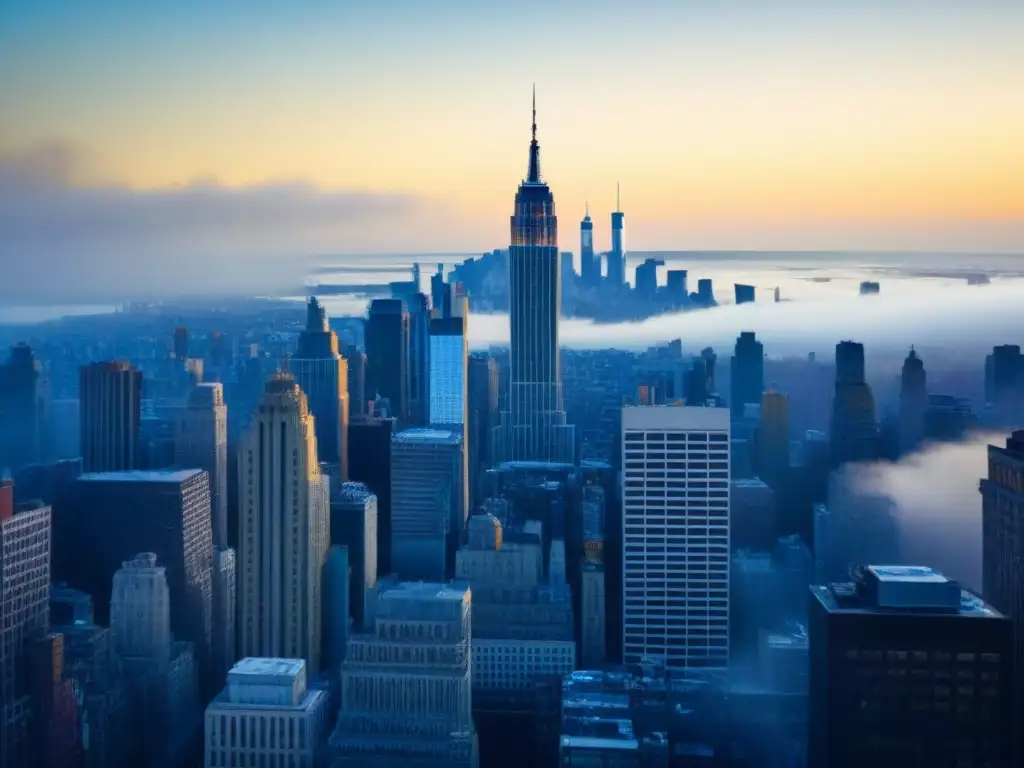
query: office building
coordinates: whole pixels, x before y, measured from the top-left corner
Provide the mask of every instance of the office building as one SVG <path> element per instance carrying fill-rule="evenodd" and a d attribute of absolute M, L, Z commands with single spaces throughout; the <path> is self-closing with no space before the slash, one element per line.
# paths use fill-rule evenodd
<path fill-rule="evenodd" d="M 747 303 L 754 303 L 756 300 L 756 290 L 754 286 L 741 284 L 734 284 L 734 296 L 735 304 L 739 305 Z"/>
<path fill-rule="evenodd" d="M 348 345 L 343 352 L 348 365 L 348 385 L 349 419 L 365 416 L 367 412 L 367 359 L 365 353 L 353 345 Z"/>
<path fill-rule="evenodd" d="M 363 483 L 350 482 L 341 484 L 336 494 L 332 488 L 331 519 L 331 546 L 344 546 L 347 551 L 346 557 L 351 571 L 349 583 L 349 597 L 350 613 L 357 627 L 363 627 L 366 619 L 366 608 L 369 598 L 375 590 L 379 573 L 378 552 L 378 499 Z"/>
<path fill-rule="evenodd" d="M 483 473 L 490 465 L 491 456 L 490 445 L 490 435 L 499 422 L 498 390 L 499 386 L 497 360 L 485 354 L 474 354 L 469 357 L 467 378 L 468 382 L 467 401 L 468 408 L 467 429 L 470 499 L 471 509 L 482 497 L 483 492 L 482 481 Z"/>
<path fill-rule="evenodd" d="M 50 437 L 46 429 L 45 395 L 39 362 L 35 358 L 31 348 L 22 342 L 11 349 L 8 361 L 0 367 L 0 468 L 13 469 L 42 462 L 50 448 Z"/>
<path fill-rule="evenodd" d="M 923 441 L 925 434 L 925 422 L 926 412 L 929 406 L 929 398 L 927 390 L 927 379 L 924 363 L 913 348 L 911 349 L 902 367 L 899 413 L 899 451 L 904 454 L 915 450 Z"/>
<path fill-rule="evenodd" d="M 879 455 L 879 431 L 875 413 L 875 404 L 872 391 L 865 378 L 864 348 L 862 344 L 844 340 L 836 346 L 836 377 L 831 426 L 832 467 L 838 467 L 847 462 L 875 461 Z"/>
<path fill-rule="evenodd" d="M 80 417 L 80 446 L 84 472 L 125 471 L 139 468 L 141 462 L 139 457 L 141 417 L 142 374 L 125 361 L 92 363 L 81 368 L 79 385 Z"/>
<path fill-rule="evenodd" d="M 1011 765 L 1011 736 L 1015 730 L 1012 708 L 1013 685 L 1013 623 L 976 596 L 931 568 L 911 566 L 865 566 L 857 570 L 855 582 L 812 586 L 809 626 L 810 687 L 808 765 L 836 767 L 874 765 Z"/>
<path fill-rule="evenodd" d="M 431 312 L 429 299 L 422 293 L 416 292 L 403 296 L 409 319 L 409 357 L 408 362 L 409 384 L 409 425 L 414 426 L 424 426 L 428 425 L 430 402 L 430 334 Z"/>
<path fill-rule="evenodd" d="M 402 299 L 374 299 L 371 303 L 365 330 L 365 342 L 367 362 L 367 383 L 366 398 L 370 400 L 379 397 L 386 398 L 390 403 L 393 416 L 404 424 L 409 424 L 410 370 L 410 319 Z"/>
<path fill-rule="evenodd" d="M 230 548 L 214 547 L 212 572 L 213 588 L 212 613 L 212 643 L 211 674 L 217 679 L 227 673 L 236 660 L 237 635 L 236 630 L 237 606 L 236 558 L 235 550 Z"/>
<path fill-rule="evenodd" d="M 657 271 L 659 266 L 664 266 L 665 261 L 658 259 L 648 258 L 636 268 L 635 277 L 635 289 L 638 297 L 652 302 L 656 298 L 658 289 L 658 278 Z"/>
<path fill-rule="evenodd" d="M 626 264 L 626 256 L 624 238 L 624 214 L 621 210 L 618 183 L 617 192 L 616 211 L 611 214 L 611 249 L 607 256 L 607 281 L 614 286 L 624 286 L 626 282 L 627 269 Z"/>
<path fill-rule="evenodd" d="M 350 444 L 360 448 L 350 456 L 350 481 L 362 483 L 377 497 L 377 540 L 378 574 L 388 574 L 392 572 L 391 561 L 391 497 L 392 441 L 396 428 L 396 421 L 391 418 L 367 417 L 350 422 Z"/>
<path fill-rule="evenodd" d="M 203 383 L 196 386 L 189 392 L 185 406 L 178 412 L 174 442 L 175 450 L 174 462 L 178 467 L 203 469 L 209 474 L 211 491 L 211 521 L 214 546 L 228 547 L 227 530 L 228 507 L 227 502 L 227 408 L 224 400 L 223 385 L 219 383 Z"/>
<path fill-rule="evenodd" d="M 514 214 L 511 218 L 511 243 L 509 251 L 510 319 L 510 365 L 509 406 L 495 440 L 495 447 L 502 461 L 553 461 L 573 464 L 575 454 L 575 429 L 565 421 L 559 347 L 559 325 L 561 299 L 557 225 L 553 194 L 541 177 L 539 147 L 536 135 L 536 112 L 534 99 L 533 130 L 527 175 L 516 193 Z"/>
<path fill-rule="evenodd" d="M 12 486 L 9 481 L 0 480 L 0 617 L 0 689 L 0 764 L 13 767 L 28 764 L 32 748 L 30 741 L 31 703 L 29 680 L 24 671 L 28 668 L 30 643 L 46 635 L 49 628 L 49 616 L 51 509 L 44 506 L 15 506 Z"/>
<path fill-rule="evenodd" d="M 667 273 L 667 284 L 666 289 L 674 308 L 686 304 L 689 299 L 688 288 L 688 270 L 673 270 L 669 269 Z"/>
<path fill-rule="evenodd" d="M 788 476 L 790 465 L 790 423 L 789 400 L 786 394 L 769 389 L 761 396 L 760 421 L 757 432 L 757 456 L 756 467 L 758 475 L 777 491 L 782 491 Z"/>
<path fill-rule="evenodd" d="M 341 545 L 332 545 L 328 550 L 325 560 L 324 571 L 324 599 L 323 608 L 324 636 L 323 643 L 324 667 L 331 679 L 335 681 L 346 652 L 351 623 L 350 598 L 350 583 L 352 575 L 348 547 Z"/>
<path fill-rule="evenodd" d="M 727 668 L 729 644 L 729 411 L 719 408 L 632 406 L 622 408 L 623 518 L 623 662 L 635 663 L 647 655 L 666 659 L 667 668 Z"/>
<path fill-rule="evenodd" d="M 153 552 L 166 569 L 171 603 L 171 626 L 177 638 L 195 643 L 200 667 L 205 675 L 211 657 L 213 581 L 212 575 L 213 549 L 210 516 L 211 498 L 208 473 L 200 469 L 85 473 L 75 480 L 54 506 L 54 571 L 57 579 L 94 596 L 98 623 L 106 623 L 109 613 L 110 584 L 116 571 L 138 552 Z"/>
<path fill-rule="evenodd" d="M 472 716 L 471 595 L 468 586 L 418 582 L 391 584 L 377 596 L 374 631 L 355 634 L 349 640 L 348 654 L 341 670 L 341 709 L 327 749 L 329 766 L 352 768 L 475 768 L 479 765 L 477 740 Z"/>
<path fill-rule="evenodd" d="M 391 496 L 392 506 L 391 535 L 391 567 L 402 580 L 424 580 L 443 581 L 451 571 L 468 515 L 467 498 L 468 490 L 464 459 L 464 445 L 461 433 L 445 429 L 409 429 L 395 435 L 392 442 Z"/>
<path fill-rule="evenodd" d="M 290 361 L 290 371 L 306 397 L 309 409 L 314 418 L 318 458 L 322 461 L 337 463 L 342 480 L 346 480 L 348 471 L 348 431 L 349 411 L 348 364 L 340 352 L 336 333 L 330 329 L 327 313 L 314 296 L 307 304 L 307 320 L 305 329 L 300 332 L 296 354 Z"/>
<path fill-rule="evenodd" d="M 756 340 L 755 332 L 743 331 L 737 339 L 731 361 L 731 411 L 733 420 L 743 418 L 745 406 L 749 404 L 760 404 L 764 387 L 764 352 L 762 343 Z"/>
<path fill-rule="evenodd" d="M 327 691 L 308 687 L 306 663 L 300 659 L 264 658 L 247 657 L 235 664 L 228 674 L 226 688 L 206 707 L 204 768 L 229 768 L 233 766 L 287 766 L 291 768 L 314 768 L 328 727 L 329 696 Z"/>
<path fill-rule="evenodd" d="M 468 413 L 468 357 L 467 316 L 435 317 L 430 320 L 429 355 L 429 424 L 434 427 L 444 427 L 457 431 L 466 432 Z"/>
<path fill-rule="evenodd" d="M 778 509 L 776 492 L 760 478 L 755 477 L 734 480 L 730 481 L 730 543 L 732 552 L 743 549 L 762 551 L 769 550 L 776 540 L 778 529 Z"/>
<path fill-rule="evenodd" d="M 589 213 L 589 203 L 585 211 L 585 218 L 581 221 L 580 230 L 581 278 L 585 287 L 595 287 L 601 283 L 601 263 L 600 256 L 595 254 L 593 240 L 593 223 Z"/>
<path fill-rule="evenodd" d="M 304 393 L 290 376 L 278 373 L 267 384 L 261 405 L 239 447 L 239 491 L 240 527 L 237 571 L 239 655 L 304 659 L 311 675 L 321 669 L 322 613 L 322 570 L 330 538 L 329 481 L 320 471 L 314 421 Z"/>

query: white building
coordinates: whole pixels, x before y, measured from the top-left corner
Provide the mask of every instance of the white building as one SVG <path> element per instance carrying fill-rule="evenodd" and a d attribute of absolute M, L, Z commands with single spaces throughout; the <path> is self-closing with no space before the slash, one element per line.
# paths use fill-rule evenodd
<path fill-rule="evenodd" d="M 242 766 L 260 766 L 266 768 L 312 768 L 327 730 L 329 700 L 328 691 L 307 688 L 306 663 L 300 659 L 246 658 L 239 661 L 228 673 L 227 686 L 206 708 L 204 760 L 205 768 L 234 768 Z"/>
<path fill-rule="evenodd" d="M 227 547 L 227 408 L 224 400 L 223 387 L 221 383 L 200 383 L 191 390 L 175 424 L 175 464 L 183 468 L 199 468 L 207 471 L 210 477 L 211 501 L 211 519 L 214 546 Z"/>
<path fill-rule="evenodd" d="M 664 658 L 669 669 L 698 668 L 723 669 L 728 666 L 729 632 L 729 465 L 730 455 L 729 410 L 716 408 L 672 406 L 629 406 L 622 409 L 623 523 L 623 654 L 625 663 L 638 663 L 644 655 Z"/>
<path fill-rule="evenodd" d="M 329 480 L 320 471 L 313 419 L 305 396 L 290 376 L 278 373 L 268 382 L 263 399 L 241 442 L 238 468 L 240 523 L 237 563 L 238 636 L 240 656 L 304 658 L 308 673 L 315 676 L 321 668 L 322 618 L 322 569 L 330 541 Z"/>

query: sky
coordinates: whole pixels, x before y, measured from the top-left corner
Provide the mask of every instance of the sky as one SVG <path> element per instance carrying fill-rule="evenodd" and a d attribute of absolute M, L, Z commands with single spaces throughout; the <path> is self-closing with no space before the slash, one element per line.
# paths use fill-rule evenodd
<path fill-rule="evenodd" d="M 758 0 L 587 0 L 418 0 L 173 3 L 36 1 L 0 4 L 0 224 L 18 225 L 18 237 L 0 243 L 1 263 L 24 257 L 56 269 L 77 258 L 102 269 L 142 254 L 164 268 L 172 253 L 234 265 L 240 259 L 320 252 L 482 251 L 506 245 L 513 194 L 526 169 L 532 85 L 536 83 L 542 167 L 556 197 L 564 248 L 575 248 L 578 222 L 589 200 L 598 247 L 608 248 L 607 219 L 620 181 L 630 249 L 810 249 L 1024 251 L 1024 4 L 1014 0 L 865 0 L 853 4 Z"/>

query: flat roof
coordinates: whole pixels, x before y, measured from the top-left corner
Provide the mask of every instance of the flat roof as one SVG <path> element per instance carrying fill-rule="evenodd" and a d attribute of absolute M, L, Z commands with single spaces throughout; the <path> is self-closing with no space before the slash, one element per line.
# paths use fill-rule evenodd
<path fill-rule="evenodd" d="M 414 428 L 404 430 L 393 435 L 393 441 L 397 442 L 416 443 L 455 443 L 461 440 L 461 436 L 450 430 L 423 428 Z"/>
<path fill-rule="evenodd" d="M 888 566 L 873 565 L 865 567 L 880 581 L 890 583 L 929 583 L 944 584 L 950 582 L 946 577 L 934 569 L 924 566 Z"/>
<path fill-rule="evenodd" d="M 228 674 L 235 676 L 250 676 L 287 678 L 288 685 L 292 679 L 301 673 L 305 665 L 305 661 L 301 659 L 295 659 L 260 657 L 247 657 L 235 663 Z"/>
<path fill-rule="evenodd" d="M 561 740 L 562 748 L 595 749 L 622 750 L 635 750 L 639 748 L 639 742 L 635 739 L 607 738 L 562 735 Z"/>
<path fill-rule="evenodd" d="M 468 589 L 467 585 L 459 583 L 446 584 L 435 582 L 400 582 L 388 588 L 381 594 L 380 599 L 404 599 L 425 600 L 436 599 L 450 601 L 462 601 Z"/>
<path fill-rule="evenodd" d="M 93 482 L 126 482 L 149 483 L 165 483 L 180 484 L 205 470 L 194 468 L 192 469 L 162 470 L 135 470 L 85 473 L 78 476 L 78 480 Z"/>
<path fill-rule="evenodd" d="M 728 408 L 716 408 L 699 406 L 653 405 L 640 406 L 633 405 L 622 407 L 622 430 L 662 431 L 703 431 L 730 432 L 730 412 Z"/>

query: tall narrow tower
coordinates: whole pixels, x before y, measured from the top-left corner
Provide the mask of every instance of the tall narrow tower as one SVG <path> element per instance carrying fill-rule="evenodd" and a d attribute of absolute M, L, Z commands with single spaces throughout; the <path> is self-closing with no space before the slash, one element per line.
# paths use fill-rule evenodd
<path fill-rule="evenodd" d="M 581 279 L 585 286 L 592 287 L 600 283 L 601 273 L 600 257 L 595 256 L 593 242 L 593 223 L 589 213 L 589 205 L 587 205 L 585 216 L 580 226 Z"/>
<path fill-rule="evenodd" d="M 320 473 L 314 423 L 305 395 L 290 375 L 278 374 L 268 382 L 260 407 L 241 443 L 239 462 L 239 506 L 241 510 L 239 538 L 237 596 L 240 620 L 237 628 L 240 656 L 303 658 L 314 675 L 320 671 L 321 641 L 322 568 L 330 541 L 328 478 Z"/>
<path fill-rule="evenodd" d="M 536 102 L 534 90 L 532 132 L 527 175 L 518 188 L 511 223 L 511 240 L 509 257 L 511 343 L 509 409 L 503 420 L 501 459 L 573 462 L 575 453 L 574 428 L 566 424 L 560 370 L 558 325 L 561 307 L 560 274 L 556 219 L 553 195 L 541 176 L 539 145 L 537 139 Z"/>
<path fill-rule="evenodd" d="M 624 214 L 621 210 L 619 185 L 617 183 L 616 206 L 616 211 L 611 214 L 611 224 L 612 246 L 608 256 L 608 280 L 615 285 L 624 285 L 626 281 L 626 256 L 624 248 Z"/>

